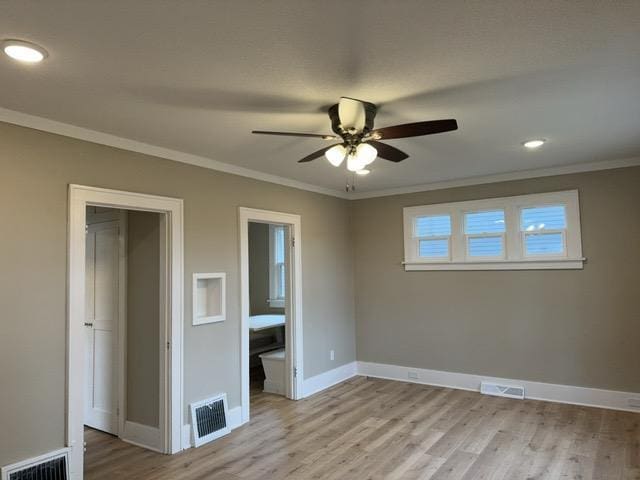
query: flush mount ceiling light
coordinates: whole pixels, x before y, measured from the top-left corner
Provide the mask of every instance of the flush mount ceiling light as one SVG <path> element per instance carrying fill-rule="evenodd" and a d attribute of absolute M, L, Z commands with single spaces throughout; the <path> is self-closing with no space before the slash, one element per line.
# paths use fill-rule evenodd
<path fill-rule="evenodd" d="M 528 149 L 536 149 L 542 146 L 546 141 L 545 139 L 533 139 L 535 140 L 530 140 L 523 143 L 523 146 Z"/>
<path fill-rule="evenodd" d="M 43 48 L 30 42 L 19 40 L 10 39 L 2 41 L 2 48 L 5 54 L 13 59 L 24 63 L 33 64 L 38 63 L 45 59 L 48 55 L 47 51 Z"/>

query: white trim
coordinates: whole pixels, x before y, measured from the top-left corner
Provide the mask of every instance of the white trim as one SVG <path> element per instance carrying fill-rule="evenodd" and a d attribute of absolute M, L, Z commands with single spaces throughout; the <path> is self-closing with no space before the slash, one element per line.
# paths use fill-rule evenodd
<path fill-rule="evenodd" d="M 354 361 L 304 380 L 303 387 L 303 397 L 308 397 L 349 379 L 357 375 L 358 373 L 358 365 L 356 361 Z"/>
<path fill-rule="evenodd" d="M 170 293 L 165 323 L 166 328 L 161 329 L 163 363 L 170 374 L 160 381 L 167 394 L 161 401 L 161 414 L 163 404 L 167 404 L 166 417 L 160 419 L 161 438 L 168 438 L 168 442 L 162 447 L 166 454 L 181 451 L 183 402 L 183 279 L 183 201 L 180 199 L 76 185 L 71 184 L 69 188 L 67 308 L 67 353 L 66 443 L 70 450 L 70 470 L 72 479 L 83 479 L 83 440 L 84 436 L 83 405 L 84 334 L 85 302 L 85 232 L 86 208 L 88 204 L 114 208 L 157 212 L 166 214 L 169 260 L 166 267 L 169 272 L 167 289 Z M 167 355 L 166 343 L 172 346 Z"/>
<path fill-rule="evenodd" d="M 521 385 L 525 388 L 525 398 L 585 406 L 589 406 L 625 411 L 640 412 L 639 408 L 630 407 L 628 403 L 630 398 L 640 396 L 640 393 L 625 392 L 584 387 L 539 382 L 516 379 L 509 379 L 480 375 L 451 372 L 359 361 L 358 366 L 358 374 L 371 377 L 452 388 L 479 392 L 481 381 L 505 384 Z M 418 376 L 409 378 L 410 373 Z"/>
<path fill-rule="evenodd" d="M 577 190 L 562 191 L 443 203 L 403 207 L 404 270 L 474 270 L 571 269 L 578 269 L 583 267 L 579 203 L 579 195 Z M 565 214 L 566 226 L 562 229 L 564 251 L 560 254 L 528 256 L 525 253 L 524 237 L 521 230 L 521 213 L 523 209 L 548 205 L 563 205 Z M 435 262 L 428 258 L 421 258 L 416 247 L 417 240 L 426 237 L 416 237 L 415 223 L 419 217 L 433 217 L 448 216 L 451 220 L 451 250 L 449 259 L 441 259 Z M 467 234 L 466 229 L 467 214 L 494 210 L 504 213 L 504 227 L 502 232 L 475 234 Z M 469 253 L 469 239 L 480 237 L 502 237 L 502 255 L 494 257 L 471 257 Z M 547 230 L 537 230 L 539 234 Z"/>
<path fill-rule="evenodd" d="M 66 465 L 67 475 L 69 472 L 69 449 L 67 448 L 56 450 L 31 458 L 8 465 L 4 466 L 0 469 L 0 476 L 2 480 L 10 480 L 10 475 L 16 471 L 22 470 L 26 467 L 37 464 L 63 456 L 67 457 Z"/>
<path fill-rule="evenodd" d="M 290 225 L 288 242 L 289 278 L 289 290 L 291 294 L 287 296 L 288 307 L 287 312 L 287 320 L 289 328 L 285 329 L 286 337 L 286 345 L 285 370 L 288 374 L 287 389 L 287 397 L 295 400 L 301 398 L 303 393 L 302 379 L 304 378 L 303 368 L 302 289 L 302 246 L 301 219 L 300 215 L 249 208 L 239 207 L 240 272 L 241 290 L 241 347 L 240 351 L 241 379 L 241 395 L 242 423 L 249 421 L 249 317 L 250 313 L 249 282 L 249 251 L 248 230 L 249 222 L 272 223 Z"/>
<path fill-rule="evenodd" d="M 130 421 L 124 421 L 124 429 L 120 437 L 124 442 L 145 448 L 160 453 L 165 453 L 162 444 L 162 435 L 159 428 L 145 425 Z"/>
<path fill-rule="evenodd" d="M 243 425 L 244 423 L 242 420 L 242 410 L 240 406 L 238 406 L 233 408 L 229 409 L 227 418 L 228 424 L 230 429 L 233 430 Z M 182 434 L 183 438 L 182 443 L 184 449 L 191 448 L 194 446 L 192 435 L 192 431 L 191 424 L 186 424 L 182 426 Z"/>
<path fill-rule="evenodd" d="M 511 172 L 443 181 L 402 187 L 383 189 L 346 194 L 341 191 L 270 174 L 226 163 L 203 157 L 145 143 L 57 121 L 0 107 L 0 121 L 90 142 L 202 167 L 276 184 L 350 200 L 354 200 L 388 196 L 507 181 L 628 167 L 640 165 L 640 157 L 617 159 Z"/>
<path fill-rule="evenodd" d="M 527 179 L 604 170 L 637 166 L 640 165 L 640 156 L 630 158 L 581 163 L 569 165 L 527 170 L 489 175 L 449 180 L 403 187 L 365 191 L 349 195 L 349 200 L 356 200 L 399 195 L 454 188 Z"/>
<path fill-rule="evenodd" d="M 192 154 L 153 145 L 130 139 L 73 125 L 0 107 L 0 121 L 82 140 L 94 143 L 162 158 L 236 175 L 303 190 L 341 198 L 349 198 L 340 191 L 270 174 Z"/>
<path fill-rule="evenodd" d="M 582 269 L 585 258 L 578 258 L 574 259 L 542 260 L 512 261 L 499 261 L 459 262 L 420 263 L 402 262 L 406 271 L 423 271 L 472 270 L 528 270 L 551 269 Z"/>

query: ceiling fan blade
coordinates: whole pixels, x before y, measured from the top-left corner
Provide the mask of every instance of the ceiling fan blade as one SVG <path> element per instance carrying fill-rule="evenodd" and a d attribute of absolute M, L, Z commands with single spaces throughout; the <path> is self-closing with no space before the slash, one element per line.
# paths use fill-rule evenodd
<path fill-rule="evenodd" d="M 339 144 L 335 144 L 326 147 L 317 151 L 312 153 L 309 155 L 298 161 L 298 163 L 302 163 L 309 162 L 323 156 L 325 152 L 331 148 L 336 145 L 341 145 Z"/>
<path fill-rule="evenodd" d="M 341 97 L 338 106 L 338 113 L 341 125 L 345 131 L 349 131 L 350 129 L 354 129 L 358 132 L 362 132 L 366 124 L 366 113 L 364 103 L 361 101 L 356 99 L 345 97 Z"/>
<path fill-rule="evenodd" d="M 257 134 L 269 135 L 288 136 L 293 136 L 315 138 L 319 138 L 327 140 L 335 140 L 339 138 L 334 135 L 313 134 L 309 133 L 284 132 L 268 131 L 264 131 L 254 130 L 250 133 Z"/>
<path fill-rule="evenodd" d="M 427 121 L 398 125 L 377 129 L 372 132 L 372 137 L 379 139 L 386 139 L 402 138 L 426 135 L 441 133 L 449 131 L 457 130 L 458 126 L 455 119 L 445 119 L 441 120 Z"/>
<path fill-rule="evenodd" d="M 396 163 L 401 161 L 409 157 L 409 155 L 402 151 L 392 146 L 376 141 L 368 141 L 367 143 L 376 148 L 379 157 Z"/>

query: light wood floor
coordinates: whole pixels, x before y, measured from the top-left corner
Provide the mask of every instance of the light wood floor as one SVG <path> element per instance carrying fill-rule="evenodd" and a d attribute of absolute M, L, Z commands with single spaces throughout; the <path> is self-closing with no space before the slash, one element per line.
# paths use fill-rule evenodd
<path fill-rule="evenodd" d="M 484 396 L 477 393 L 359 377 L 297 403 L 277 396 L 252 392 L 252 422 L 213 443 L 172 456 L 164 456 L 129 445 L 111 436 L 89 429 L 86 436 L 85 476 L 88 480 L 109 479 L 217 479 L 228 480 L 251 479 L 542 479 L 640 479 L 640 414 L 527 400 L 523 401 Z"/>

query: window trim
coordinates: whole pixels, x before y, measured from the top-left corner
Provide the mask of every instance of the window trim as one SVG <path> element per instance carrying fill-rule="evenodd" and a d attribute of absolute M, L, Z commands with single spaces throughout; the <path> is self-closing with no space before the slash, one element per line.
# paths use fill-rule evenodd
<path fill-rule="evenodd" d="M 278 287 L 278 280 L 280 276 L 278 271 L 278 267 L 275 261 L 276 255 L 276 233 L 277 229 L 283 229 L 285 246 L 286 248 L 286 226 L 284 225 L 269 224 L 269 296 L 268 303 L 271 308 L 285 308 L 285 297 L 277 297 Z M 282 291 L 285 292 L 285 285 L 282 285 Z M 285 262 L 282 262 L 283 268 L 285 268 Z"/>
<path fill-rule="evenodd" d="M 407 207 L 403 208 L 404 224 L 404 266 L 406 271 L 419 270 L 516 270 L 539 269 L 582 269 L 584 260 L 582 253 L 579 202 L 578 190 L 564 191 L 477 200 Z M 525 250 L 525 236 L 531 234 L 521 230 L 521 220 L 522 210 L 526 208 L 550 206 L 564 205 L 565 211 L 566 229 L 539 230 L 535 233 L 562 233 L 564 250 L 562 254 L 527 254 Z M 451 221 L 451 234 L 449 238 L 449 257 L 435 258 L 418 257 L 418 241 L 424 237 L 416 237 L 414 228 L 416 216 L 450 215 Z M 505 231 L 501 233 L 481 234 L 465 234 L 465 213 L 490 210 L 505 210 Z M 467 238 L 473 236 L 503 236 L 503 257 L 470 257 L 468 253 Z"/>

